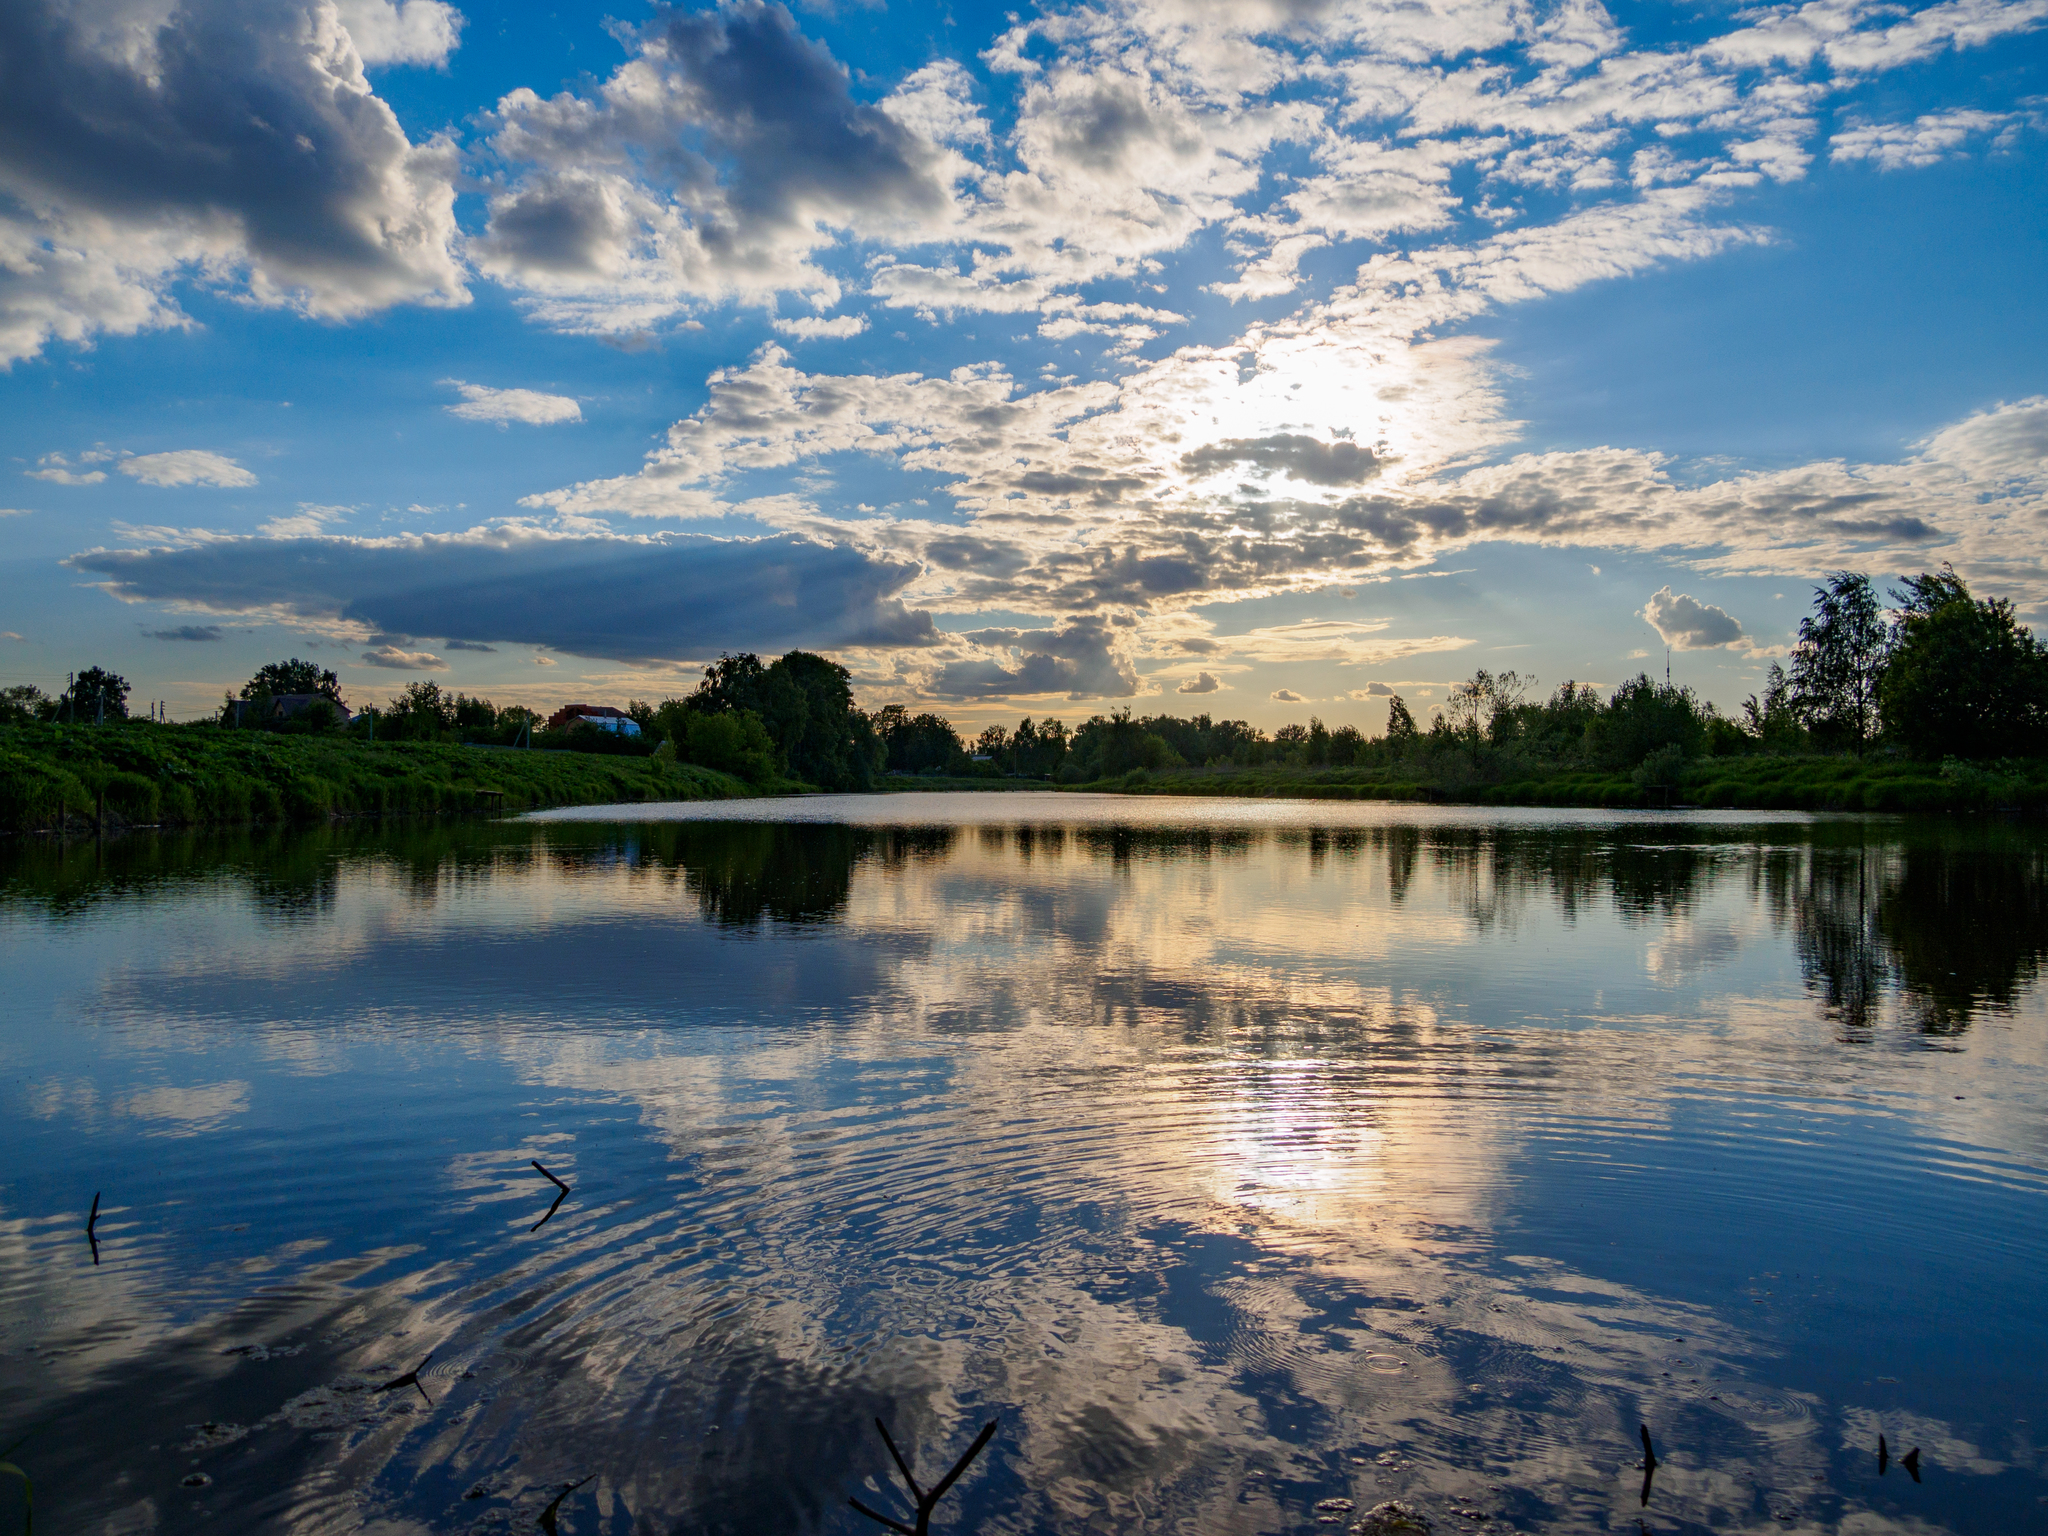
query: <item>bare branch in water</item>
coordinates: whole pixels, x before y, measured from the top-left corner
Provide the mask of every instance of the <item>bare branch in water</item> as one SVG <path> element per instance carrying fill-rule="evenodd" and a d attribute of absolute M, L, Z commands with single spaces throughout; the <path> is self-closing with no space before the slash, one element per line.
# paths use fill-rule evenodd
<path fill-rule="evenodd" d="M 938 1503 L 984 1448 L 996 1431 L 999 1420 L 990 1420 L 942 1479 L 928 1491 L 921 1488 L 907 1460 L 898 1449 L 885 1424 L 877 1417 L 876 1425 L 909 1491 L 915 1510 L 914 1526 L 873 1510 L 854 1497 L 848 1503 L 858 1512 L 902 1536 L 929 1536 L 931 1516 Z"/>

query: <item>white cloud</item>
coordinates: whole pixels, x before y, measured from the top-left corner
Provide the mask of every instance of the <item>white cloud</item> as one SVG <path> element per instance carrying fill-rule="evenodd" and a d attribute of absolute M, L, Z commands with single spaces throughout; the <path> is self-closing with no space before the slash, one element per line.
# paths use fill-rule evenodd
<path fill-rule="evenodd" d="M 1836 161 L 1869 160 L 1881 171 L 1926 167 L 1961 155 L 1968 140 L 2007 128 L 2021 119 L 2018 113 L 1993 113 L 1969 108 L 1922 115 L 1910 123 L 1859 124 L 1836 133 L 1830 141 L 1830 158 Z"/>
<path fill-rule="evenodd" d="M 365 64 L 444 64 L 457 45 L 464 18 L 452 5 L 434 0 L 334 0 L 338 14 Z"/>
<path fill-rule="evenodd" d="M 226 488 L 243 488 L 257 484 L 257 477 L 230 458 L 206 450 L 175 450 L 122 458 L 117 465 L 121 473 L 147 484 L 162 487 L 198 485 Z"/>
<path fill-rule="evenodd" d="M 1308 702 L 1305 696 L 1291 689 L 1281 688 L 1273 691 L 1268 695 L 1271 700 L 1287 703 L 1297 703 Z"/>
<path fill-rule="evenodd" d="M 28 476 L 58 484 L 76 486 L 97 484 L 108 478 L 102 470 L 73 470 L 63 455 L 47 454 L 38 459 L 38 467 L 25 471 Z"/>
<path fill-rule="evenodd" d="M 828 319 L 815 317 L 778 318 L 772 322 L 773 329 L 780 334 L 801 340 L 850 338 L 867 330 L 869 321 L 865 315 L 845 315 Z"/>
<path fill-rule="evenodd" d="M 1667 644 L 1682 650 L 1707 649 L 1736 645 L 1745 638 L 1741 623 L 1721 607 L 1701 602 L 1689 595 L 1674 593 L 1668 583 L 1651 596 L 1640 616 L 1653 627 Z"/>
<path fill-rule="evenodd" d="M 95 336 L 190 324 L 170 291 L 181 277 L 201 277 L 254 303 L 339 319 L 409 302 L 466 303 L 453 210 L 456 150 L 448 140 L 414 145 L 364 76 L 362 56 L 334 7 L 319 0 L 187 0 L 174 6 L 76 7 L 63 0 L 18 0 L 0 9 L 0 58 L 8 62 L 8 88 L 0 93 L 0 366 L 34 355 L 53 340 L 85 345 Z M 404 11 L 423 19 L 435 8 L 410 0 Z"/>
<path fill-rule="evenodd" d="M 444 407 L 450 414 L 468 420 L 495 423 L 502 426 L 512 422 L 541 425 L 583 420 L 579 403 L 574 398 L 517 388 L 500 389 L 448 379 L 443 384 L 456 389 L 463 397 L 462 402 Z"/>
<path fill-rule="evenodd" d="M 362 653 L 361 660 L 364 664 L 375 667 L 396 670 L 446 670 L 447 664 L 442 658 L 429 652 L 407 650 L 394 645 L 386 644 Z"/>
<path fill-rule="evenodd" d="M 258 532 L 267 537 L 276 538 L 289 538 L 315 535 L 353 511 L 352 507 L 301 503 L 295 514 L 273 518 L 260 525 Z"/>
<path fill-rule="evenodd" d="M 1177 694 L 1190 695 L 1206 694 L 1221 690 L 1225 687 L 1213 673 L 1204 670 L 1180 684 L 1175 690 Z"/>

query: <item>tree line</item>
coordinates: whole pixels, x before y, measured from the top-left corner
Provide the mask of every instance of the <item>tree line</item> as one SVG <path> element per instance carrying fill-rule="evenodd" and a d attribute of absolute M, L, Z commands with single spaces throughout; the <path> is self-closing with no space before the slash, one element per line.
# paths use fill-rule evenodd
<path fill-rule="evenodd" d="M 945 717 L 894 703 L 871 713 L 855 705 L 847 668 L 799 649 L 767 662 L 750 653 L 722 657 L 688 696 L 626 705 L 641 734 L 636 740 L 580 724 L 552 733 L 534 711 L 416 681 L 349 724 L 351 732 L 380 739 L 461 741 L 667 757 L 736 774 L 756 784 L 792 779 L 834 790 L 866 789 L 888 775 L 1011 777 L 1077 784 L 1118 778 L 1140 769 L 1410 766 L 1437 773 L 1468 767 L 1594 768 L 1632 773 L 1644 783 L 1670 783 L 1686 760 L 1704 756 L 1892 752 L 1927 759 L 2048 756 L 2048 648 L 2018 621 L 2010 601 L 1977 599 L 1950 566 L 1903 580 L 1884 605 L 1867 574 L 1837 571 L 1820 586 L 1785 665 L 1771 664 L 1762 690 L 1730 718 L 1689 688 L 1640 673 L 1607 693 L 1572 679 L 1537 697 L 1535 678 L 1482 669 L 1455 685 L 1425 728 L 1400 694 L 1389 696 L 1387 728 L 1377 737 L 1315 718 L 1266 733 L 1244 721 L 1135 715 L 1127 708 L 1093 716 L 1071 730 L 1061 719 L 1024 717 L 1014 729 L 993 724 L 968 740 Z M 336 673 L 296 658 L 266 665 L 224 702 L 220 719 L 290 732 L 332 729 L 343 703 Z M 0 690 L 0 719 L 125 720 L 129 685 L 114 673 L 90 667 L 54 699 L 29 686 Z M 266 706 L 286 694 L 313 702 L 278 721 Z"/>

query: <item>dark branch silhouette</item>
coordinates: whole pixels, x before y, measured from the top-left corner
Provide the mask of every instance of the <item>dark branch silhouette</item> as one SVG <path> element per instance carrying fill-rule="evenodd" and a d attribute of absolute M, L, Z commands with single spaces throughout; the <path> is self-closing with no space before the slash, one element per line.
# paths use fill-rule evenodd
<path fill-rule="evenodd" d="M 1890 1458 L 1885 1437 L 1881 1434 L 1879 1439 L 1878 1454 L 1878 1472 L 1881 1477 L 1887 1473 Z"/>
<path fill-rule="evenodd" d="M 593 1479 L 597 1474 L 590 1474 L 574 1483 L 566 1485 L 546 1507 L 538 1518 L 539 1527 L 550 1536 L 557 1536 L 556 1520 L 558 1508 L 568 1495 Z"/>
<path fill-rule="evenodd" d="M 985 1447 L 996 1431 L 999 1420 L 990 1420 L 942 1479 L 928 1491 L 921 1488 L 908 1462 L 898 1449 L 886 1426 L 878 1417 L 876 1425 L 908 1490 L 915 1508 L 915 1525 L 908 1524 L 870 1508 L 856 1498 L 849 1498 L 849 1504 L 864 1516 L 904 1536 L 929 1536 L 931 1516 L 941 1499 Z"/>
<path fill-rule="evenodd" d="M 530 1160 L 533 1167 L 558 1187 L 559 1193 L 544 1215 L 529 1230 L 530 1234 L 539 1230 L 552 1216 L 571 1191 L 569 1186 L 535 1160 Z"/>
<path fill-rule="evenodd" d="M 1659 1464 L 1646 1423 L 1639 1423 L 1639 1431 L 1644 1451 L 1644 1476 L 1640 1493 L 1640 1505 L 1646 1507 L 1651 1493 L 1654 1476 Z"/>
<path fill-rule="evenodd" d="M 386 1392 L 410 1385 L 419 1390 L 423 1398 L 432 1406 L 433 1401 L 419 1380 L 419 1373 L 434 1358 L 431 1351 L 413 1370 L 374 1389 L 378 1393 Z"/>
<path fill-rule="evenodd" d="M 93 1199 L 87 1227 L 88 1238 L 95 1267 L 100 1265 L 100 1257 L 95 1230 L 101 1196 L 100 1192 L 96 1191 Z"/>
<path fill-rule="evenodd" d="M 1909 1473 L 1916 1484 L 1921 1483 L 1920 1468 L 1920 1448 L 1916 1446 L 1901 1458 L 1901 1464 Z"/>

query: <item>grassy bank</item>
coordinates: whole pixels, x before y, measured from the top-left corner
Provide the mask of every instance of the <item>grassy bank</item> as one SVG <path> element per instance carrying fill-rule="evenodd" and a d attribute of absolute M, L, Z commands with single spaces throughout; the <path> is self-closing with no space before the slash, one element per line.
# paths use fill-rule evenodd
<path fill-rule="evenodd" d="M 687 765 L 663 765 L 654 759 L 561 752 L 496 750 L 453 744 L 410 742 L 370 743 L 339 737 L 221 730 L 211 725 L 165 725 L 133 722 L 98 727 L 34 724 L 0 728 L 0 832 L 112 826 L 322 822 L 340 817 L 414 815 L 637 801 L 742 798 L 762 792 L 735 776 Z"/>
<path fill-rule="evenodd" d="M 1688 763 L 1667 786 L 1640 785 L 1629 775 L 1577 769 L 1489 782 L 1445 772 L 1421 778 L 1412 769 L 1186 768 L 1149 773 L 1141 768 L 1118 779 L 1071 787 L 1128 793 L 1412 801 L 1480 805 L 1609 808 L 1707 807 L 1714 808 L 1915 812 L 1971 812 L 2048 807 L 2048 762 L 2030 761 L 1979 765 L 1860 761 L 1849 757 L 1754 757 L 1704 758 Z"/>

